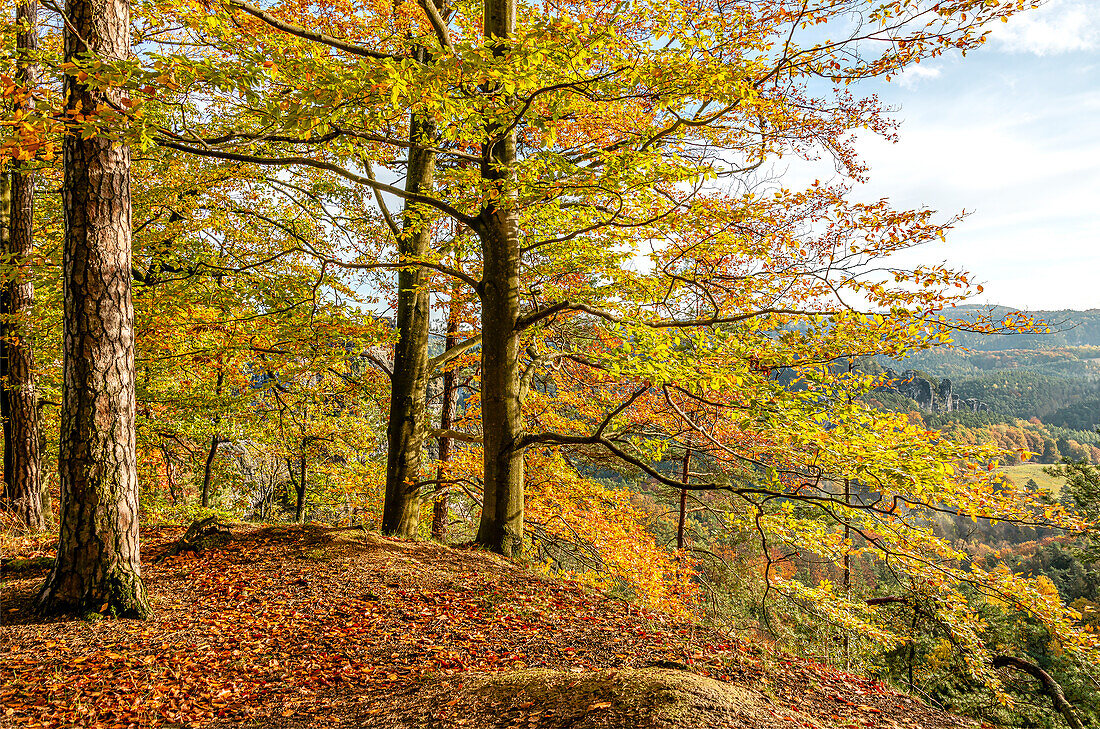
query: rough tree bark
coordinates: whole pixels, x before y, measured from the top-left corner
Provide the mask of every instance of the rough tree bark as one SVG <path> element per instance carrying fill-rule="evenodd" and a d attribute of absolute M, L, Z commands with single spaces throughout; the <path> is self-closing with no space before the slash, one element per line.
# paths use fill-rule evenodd
<path fill-rule="evenodd" d="M 522 551 L 524 528 L 524 463 L 522 449 L 517 446 L 523 431 L 520 391 L 519 338 L 517 327 L 519 316 L 519 274 L 520 252 L 516 196 L 512 184 L 516 159 L 516 135 L 514 129 L 501 129 L 494 126 L 488 129 L 487 141 L 482 148 L 481 177 L 501 192 L 480 211 L 477 220 L 483 255 L 483 278 L 481 286 L 482 320 L 482 414 L 484 446 L 484 501 L 476 542 L 485 548 L 509 556 L 518 556 Z M 515 32 L 516 4 L 514 0 L 484 0 L 484 35 L 500 55 L 506 53 L 505 45 Z"/>
<path fill-rule="evenodd" d="M 57 559 L 36 601 L 39 610 L 49 613 L 109 612 L 122 617 L 144 617 L 150 613 L 140 570 L 135 430 L 135 373 L 131 287 L 131 231 L 130 150 L 102 133 L 86 139 L 75 129 L 64 137 L 63 209 L 65 214 L 63 367 L 64 379 L 59 448 L 60 530 Z M 123 0 L 67 0 L 64 39 L 66 62 L 79 62 L 90 54 L 107 61 L 127 58 L 130 52 L 129 5 Z M 116 89 L 96 90 L 79 81 L 72 70 L 65 78 L 66 111 L 91 115 L 101 105 L 119 106 L 124 95 Z"/>
<path fill-rule="evenodd" d="M 446 486 L 445 481 L 447 477 L 453 439 L 446 434 L 438 438 L 438 454 L 437 485 L 433 510 L 431 533 L 432 538 L 438 541 L 445 540 L 448 505 Z M 457 398 L 456 375 L 453 368 L 449 368 L 442 375 L 440 430 L 445 433 L 453 429 Z M 459 296 L 459 282 L 452 282 L 445 339 L 445 351 L 450 350 L 458 344 L 458 334 L 460 307 Z"/>
<path fill-rule="evenodd" d="M 429 365 L 428 341 L 430 318 L 430 293 L 428 289 L 428 270 L 419 266 L 410 266 L 399 270 L 396 327 L 398 333 L 391 384 L 391 398 L 387 431 L 388 443 L 386 488 L 382 519 L 382 532 L 409 538 L 416 536 L 420 514 L 420 475 L 423 445 L 427 430 L 426 415 L 426 400 Z M 401 234 L 398 239 L 398 253 L 402 261 L 422 259 L 428 252 L 431 241 L 430 225 L 422 217 L 422 210 L 406 203 Z M 410 147 L 406 190 L 415 193 L 430 193 L 434 179 L 435 153 L 417 147 Z M 414 144 L 430 145 L 435 135 L 435 122 L 425 115 L 413 114 L 410 120 L 410 141 Z"/>
<path fill-rule="evenodd" d="M 0 375 L 3 380 L 3 391 L 0 395 L 0 417 L 3 421 L 4 449 L 4 477 L 6 504 L 19 522 L 36 531 L 48 529 L 50 515 L 44 505 L 40 464 L 38 398 L 34 375 L 33 328 L 34 281 L 29 263 L 33 250 L 34 172 L 25 162 L 14 160 L 10 176 L 4 174 L 0 215 L 4 217 L 2 253 L 11 270 L 0 294 Z M 17 63 L 16 82 L 19 89 L 29 90 L 35 85 L 37 69 L 30 56 L 37 48 L 37 4 L 34 0 L 17 4 L 16 21 L 22 26 L 16 37 Z M 17 98 L 14 111 L 26 111 L 34 102 L 28 92 L 24 99 Z"/>

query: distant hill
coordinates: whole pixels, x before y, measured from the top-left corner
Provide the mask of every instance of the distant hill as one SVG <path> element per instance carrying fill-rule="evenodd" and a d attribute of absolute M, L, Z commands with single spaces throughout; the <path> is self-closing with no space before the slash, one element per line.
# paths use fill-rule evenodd
<path fill-rule="evenodd" d="M 939 428 L 966 428 L 983 432 L 982 438 L 993 437 L 1007 447 L 1027 445 L 1043 463 L 1058 463 L 1063 458 L 1085 457 L 1097 462 L 1096 449 L 1100 442 L 1100 308 L 1086 311 L 1065 310 L 1028 312 L 1035 321 L 1051 329 L 1050 333 L 1032 332 L 1004 335 L 957 334 L 955 347 L 943 347 L 917 352 L 904 360 L 879 359 L 868 369 L 887 368 L 901 373 L 891 391 L 874 395 L 882 406 L 895 410 L 920 409 L 928 425 Z M 972 320 L 984 314 L 1001 321 L 1015 311 L 1007 307 L 959 307 L 947 313 L 950 318 Z"/>
<path fill-rule="evenodd" d="M 1050 329 L 1050 333 L 1035 332 L 986 335 L 967 332 L 955 333 L 955 347 L 943 347 L 917 352 L 903 361 L 880 359 L 881 365 L 898 370 L 917 370 L 936 378 L 950 378 L 956 394 L 964 398 L 976 398 L 990 404 L 993 411 L 1016 417 L 1046 417 L 1066 407 L 1074 408 L 1083 401 L 1100 398 L 1100 308 L 1086 311 L 1065 310 L 1029 312 L 1030 316 Z M 1015 311 L 1006 307 L 960 307 L 947 312 L 949 318 L 972 320 L 981 315 L 989 315 L 1001 321 Z M 1071 412 L 1059 414 L 1059 425 L 1079 428 L 1087 417 Z"/>
<path fill-rule="evenodd" d="M 1017 349 L 1049 350 L 1064 347 L 1092 346 L 1100 348 L 1100 309 L 1078 310 L 1052 310 L 1030 311 L 1001 306 L 962 306 L 944 312 L 947 317 L 972 321 L 976 316 L 989 315 L 999 322 L 1016 311 L 1022 311 L 1050 328 L 1050 333 L 1036 332 L 988 336 L 979 334 L 959 333 L 955 338 L 957 344 L 971 349 L 985 351 L 999 351 Z"/>

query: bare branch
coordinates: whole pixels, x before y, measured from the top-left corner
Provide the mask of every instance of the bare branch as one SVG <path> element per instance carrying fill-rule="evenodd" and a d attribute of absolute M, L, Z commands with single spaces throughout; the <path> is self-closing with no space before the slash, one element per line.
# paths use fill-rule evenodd
<path fill-rule="evenodd" d="M 331 172 L 350 181 L 370 187 L 376 191 L 386 192 L 407 200 L 422 203 L 440 210 L 461 223 L 475 230 L 480 230 L 480 223 L 477 218 L 463 213 L 447 203 L 430 196 L 406 191 L 401 188 L 371 180 L 368 176 L 360 175 L 336 164 L 299 156 L 275 157 L 265 157 L 196 147 L 161 138 L 157 141 L 160 146 L 195 155 L 246 163 L 270 166 L 304 166 Z"/>
<path fill-rule="evenodd" d="M 432 438 L 440 438 L 444 437 L 465 442 L 477 444 L 483 443 L 483 437 L 460 431 L 436 429 L 430 429 L 427 434 Z"/>
<path fill-rule="evenodd" d="M 428 364 L 428 370 L 433 371 L 437 369 L 441 366 L 453 360 L 472 348 L 480 345 L 481 341 L 481 335 L 479 334 L 457 344 L 449 349 L 438 355 L 429 359 Z"/>
<path fill-rule="evenodd" d="M 269 14 L 262 9 L 240 0 L 227 0 L 227 5 L 241 10 L 261 20 L 276 29 L 294 36 L 313 41 L 357 56 L 383 60 L 405 60 L 399 57 L 325 35 L 284 21 Z"/>
<path fill-rule="evenodd" d="M 455 51 L 446 23 L 440 14 L 433 0 L 419 0 L 419 6 L 424 10 L 442 48 L 453 55 Z"/>

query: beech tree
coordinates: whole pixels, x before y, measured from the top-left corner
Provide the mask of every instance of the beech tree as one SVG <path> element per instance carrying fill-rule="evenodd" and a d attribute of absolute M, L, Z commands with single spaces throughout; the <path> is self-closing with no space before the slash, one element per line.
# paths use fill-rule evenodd
<path fill-rule="evenodd" d="M 61 496 L 59 542 L 56 560 L 36 602 L 42 612 L 109 612 L 122 617 L 144 617 L 150 612 L 141 576 L 135 438 L 134 327 L 131 294 L 131 233 L 130 152 L 126 144 L 99 130 L 87 135 L 78 119 L 95 116 L 103 106 L 121 108 L 125 95 L 117 89 L 96 87 L 79 68 L 90 59 L 119 62 L 130 55 L 129 5 L 122 0 L 71 0 L 66 4 L 65 59 L 67 64 L 65 106 L 73 125 L 65 132 L 63 205 L 65 214 L 64 291 L 64 379 L 59 458 Z"/>
<path fill-rule="evenodd" d="M 317 267 L 313 258 L 340 244 L 340 235 L 325 234 L 332 221 L 314 219 L 315 197 L 327 187 L 326 179 L 287 175 L 274 182 L 232 163 L 214 164 L 191 157 L 179 159 L 154 147 L 134 167 L 134 176 L 146 183 L 134 193 L 134 300 L 138 346 L 138 441 L 143 494 L 167 485 L 170 498 L 143 501 L 145 510 L 202 503 L 218 509 L 250 508 L 266 511 L 291 475 L 298 491 L 302 438 L 308 439 L 307 472 L 311 501 L 322 469 L 333 469 L 327 450 L 346 457 L 346 478 L 329 481 L 365 487 L 359 461 L 373 456 L 373 434 L 364 434 L 377 419 L 373 409 L 366 414 L 358 401 L 373 401 L 379 388 L 370 371 L 358 372 L 363 352 L 383 338 L 381 323 L 359 312 L 354 284 L 341 269 Z M 283 464 L 262 474 L 253 469 L 270 462 Z M 285 459 L 295 464 L 288 475 Z"/>
<path fill-rule="evenodd" d="M 492 115 L 487 117 L 481 149 L 481 177 L 487 188 L 496 194 L 488 195 L 473 222 L 482 246 L 483 274 L 479 287 L 482 311 L 481 393 L 484 481 L 485 486 L 477 542 L 484 547 L 510 556 L 522 554 L 524 536 L 524 472 L 523 451 L 517 446 L 524 429 L 520 388 L 521 363 L 518 325 L 520 314 L 520 221 L 516 183 L 517 141 L 516 124 Z M 483 29 L 487 47 L 493 58 L 503 59 L 509 55 L 516 30 L 517 3 L 513 0 L 484 0 Z M 488 94 L 501 94 L 508 104 L 514 96 L 505 83 L 490 83 L 484 88 Z"/>
<path fill-rule="evenodd" d="M 415 537 L 420 521 L 421 457 L 427 429 L 426 404 L 429 370 L 428 340 L 430 320 L 429 272 L 415 263 L 427 255 L 432 238 L 431 220 L 418 206 L 406 204 L 401 230 L 394 229 L 398 257 L 409 265 L 399 269 L 395 326 L 397 337 L 394 347 L 394 361 L 391 382 L 385 498 L 383 508 L 382 531 L 408 537 Z M 429 149 L 434 140 L 435 123 L 429 116 L 413 113 L 409 123 L 409 157 L 405 190 L 414 194 L 430 193 L 434 179 L 435 153 Z M 425 59 L 428 52 L 421 47 L 417 52 Z"/>
<path fill-rule="evenodd" d="M 862 174 L 847 132 L 860 126 L 889 134 L 889 127 L 872 100 L 856 99 L 845 90 L 852 81 L 900 72 L 908 64 L 953 48 L 970 49 L 982 41 L 982 26 L 1027 6 L 1029 2 L 885 2 L 877 6 L 778 1 L 733 8 L 699 4 L 602 6 L 587 15 L 567 4 L 549 15 L 530 10 L 517 30 L 515 3 L 485 2 L 478 16 L 461 10 L 446 22 L 433 4 L 403 7 L 399 13 L 346 9 L 347 23 L 333 23 L 287 7 L 291 20 L 278 17 L 278 9 L 231 2 L 220 19 L 190 19 L 192 32 L 240 60 L 196 64 L 178 56 L 158 64 L 182 88 L 201 89 L 233 112 L 183 134 L 165 128 L 153 131 L 165 146 L 191 153 L 255 164 L 311 167 L 445 215 L 477 234 L 482 246 L 481 271 L 474 275 L 442 265 L 437 257 L 419 262 L 470 284 L 481 298 L 482 406 L 485 497 L 478 540 L 491 549 L 514 554 L 521 543 L 524 429 L 520 399 L 524 332 L 555 316 L 586 311 L 615 320 L 632 318 L 610 287 L 596 287 L 601 272 L 628 259 L 642 240 L 661 240 L 670 217 L 686 219 L 709 180 L 742 178 L 773 155 L 829 150 L 850 175 Z M 433 151 L 447 174 L 430 194 L 380 182 L 369 174 L 369 165 L 399 166 L 410 136 L 394 133 L 409 108 L 439 120 L 439 147 L 413 143 L 414 148 Z M 664 314 L 659 327 L 700 328 L 782 313 L 757 301 L 731 300 L 698 318 Z M 519 282 L 522 271 L 556 266 L 567 257 L 589 261 L 588 271 L 521 303 Z M 405 44 L 434 36 L 453 64 L 412 61 Z M 259 29 L 262 43 L 241 50 L 237 33 Z M 725 206 L 728 225 L 752 211 L 736 204 Z M 867 215 L 867 225 L 879 225 L 891 215 L 883 205 Z M 841 35 L 840 42 L 819 37 L 822 26 Z M 819 92 L 809 84 L 814 78 L 833 88 Z"/>
<path fill-rule="evenodd" d="M 441 376 L 439 432 L 437 451 L 438 463 L 430 534 L 433 539 L 443 541 L 446 536 L 448 513 L 448 490 L 451 482 L 449 467 L 454 446 L 452 431 L 455 425 L 459 386 L 455 367 L 449 364 Z M 463 305 L 460 295 L 460 282 L 452 281 L 447 304 L 447 314 L 444 344 L 445 351 L 452 351 L 459 343 L 459 328 Z"/>
<path fill-rule="evenodd" d="M 382 531 L 411 537 L 419 527 L 423 445 L 427 429 L 425 399 L 429 374 L 454 354 L 428 360 L 429 297 L 427 272 L 422 264 L 433 236 L 431 210 L 414 202 L 432 190 L 435 161 L 436 117 L 414 110 L 408 114 L 408 142 L 402 141 L 390 128 L 380 137 L 368 121 L 324 136 L 328 142 L 391 143 L 408 150 L 408 158 L 392 165 L 407 169 L 402 197 L 407 199 L 399 226 L 379 195 L 377 204 L 395 243 L 391 262 L 382 262 L 378 256 L 367 262 L 317 256 L 320 263 L 354 269 L 389 268 L 398 270 L 395 322 L 394 367 L 387 370 L 391 383 L 386 486 Z M 290 44 L 302 40 L 333 47 L 350 55 L 388 61 L 408 60 L 421 65 L 432 63 L 440 48 L 453 52 L 437 8 L 430 9 L 438 21 L 435 39 L 411 31 L 398 23 L 396 35 L 385 32 L 382 51 L 344 42 L 308 29 L 317 22 L 304 11 L 296 14 L 302 23 L 289 22 L 249 3 L 233 2 L 228 7 L 241 10 L 263 33 L 290 38 Z M 193 139 L 161 127 L 159 143 L 169 148 L 212 157 L 288 167 L 296 165 L 298 161 L 220 152 L 214 149 L 188 146 Z M 260 140 L 285 146 L 315 147 L 315 139 L 293 134 L 257 134 L 248 130 L 256 121 L 234 114 L 230 118 L 237 127 L 224 141 Z M 363 154 L 366 174 L 344 174 L 345 178 L 373 188 L 397 192 L 398 188 L 377 183 L 372 174 L 370 157 Z M 204 39 L 216 48 L 225 43 L 225 35 L 216 24 L 206 22 L 202 31 L 214 31 Z M 382 107 L 387 126 L 401 111 Z M 464 351 L 475 343 L 466 341 L 457 351 Z M 371 32 L 384 32 L 372 27 Z"/>
<path fill-rule="evenodd" d="M 901 417 L 875 412 L 858 399 L 878 383 L 835 369 L 835 362 L 866 355 L 896 356 L 944 342 L 961 323 L 941 319 L 941 311 L 969 290 L 967 274 L 936 265 L 903 269 L 889 262 L 893 253 L 943 238 L 953 224 L 926 210 L 895 210 L 885 201 L 858 202 L 844 183 L 768 189 L 755 172 L 774 158 L 827 154 L 849 180 L 863 176 L 854 130 L 892 135 L 893 125 L 873 98 L 859 98 L 849 87 L 863 79 L 891 76 L 913 62 L 982 43 L 984 26 L 1032 4 L 1014 0 L 831 2 L 557 4 L 549 9 L 491 0 L 443 18 L 434 4 L 358 8 L 338 3 L 331 19 L 291 3 L 261 8 L 234 1 L 214 15 L 187 5 L 174 10 L 202 59 L 167 51 L 130 77 L 143 96 L 142 140 L 163 148 L 261 169 L 280 167 L 373 194 L 405 200 L 404 225 L 360 226 L 365 247 L 409 246 L 432 215 L 478 237 L 481 259 L 469 262 L 415 242 L 394 261 L 337 251 L 314 256 L 321 266 L 404 270 L 399 287 L 408 354 L 400 369 L 409 406 L 392 397 L 391 444 L 417 442 L 416 399 L 433 367 L 480 342 L 480 431 L 446 469 L 483 485 L 478 543 L 508 555 L 523 553 L 527 454 L 575 489 L 577 499 L 540 493 L 544 505 L 603 498 L 581 475 L 575 456 L 622 463 L 639 479 L 677 492 L 722 492 L 725 525 L 760 534 L 760 566 L 769 592 L 820 606 L 829 619 L 889 642 L 899 638 L 827 583 L 807 584 L 777 571 L 775 549 L 809 550 L 839 564 L 858 548 L 887 564 L 908 591 L 930 590 L 974 673 L 997 682 L 959 584 L 976 582 L 987 599 L 1007 599 L 1035 616 L 1078 658 L 1095 655 L 1095 641 L 1074 632 L 1072 611 L 1040 595 L 1026 579 L 964 569 L 962 557 L 927 528 L 921 516 L 942 509 L 979 518 L 1081 527 L 1072 513 L 1045 509 L 1039 495 L 1001 489 L 989 473 L 997 452 L 943 441 Z M 480 302 L 480 332 L 426 363 L 415 316 L 425 269 L 470 287 Z M 392 481 L 387 530 L 407 533 L 417 516 L 418 465 Z M 409 171 L 422 152 L 434 160 L 433 184 L 387 182 L 374 171 Z M 157 87 L 196 99 L 194 116 L 158 102 Z M 874 496 L 862 502 L 839 483 L 874 483 Z M 430 64 L 410 50 L 418 45 L 437 49 Z M 596 541 L 599 530 L 575 530 Z"/>

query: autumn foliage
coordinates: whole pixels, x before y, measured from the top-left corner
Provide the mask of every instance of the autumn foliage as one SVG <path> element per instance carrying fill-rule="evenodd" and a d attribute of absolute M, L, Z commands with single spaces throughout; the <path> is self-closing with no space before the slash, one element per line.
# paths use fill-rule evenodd
<path fill-rule="evenodd" d="M 918 419 L 875 406 L 874 392 L 888 383 L 856 363 L 950 344 L 952 335 L 1034 328 L 1026 317 L 955 319 L 944 312 L 979 290 L 968 273 L 932 263 L 902 266 L 894 254 L 943 241 L 959 218 L 854 196 L 851 184 L 866 177 L 856 132 L 895 139 L 897 122 L 859 82 L 894 77 L 913 63 L 979 47 L 989 25 L 1035 5 L 1031 0 L 678 2 L 299 3 L 181 2 L 134 6 L 137 53 L 114 63 L 93 53 L 58 60 L 58 38 L 46 27 L 39 64 L 119 101 L 75 110 L 52 79 L 27 89 L 10 74 L 0 77 L 8 101 L 35 99 L 3 120 L 3 158 L 40 166 L 39 318 L 56 329 L 64 288 L 55 274 L 65 216 L 50 188 L 61 178 L 56 152 L 62 139 L 109 139 L 135 149 L 133 208 L 138 470 L 146 522 L 214 514 L 252 521 L 322 521 L 478 544 L 682 620 L 692 616 L 791 641 L 806 621 L 828 625 L 850 664 L 913 646 L 918 614 L 943 635 L 968 678 L 1006 699 L 982 610 L 994 606 L 1037 624 L 1073 666 L 1095 663 L 1100 643 L 1048 584 L 973 555 L 936 528 L 940 515 L 1081 535 L 1089 520 L 1045 493 L 1001 479 L 996 467 L 1033 444 L 1011 428 L 991 428 L 992 441 L 928 428 Z M 364 675 L 346 651 L 307 660 L 306 638 L 320 621 L 280 606 L 264 602 L 293 634 L 310 687 Z M 226 717 L 251 688 L 227 684 L 192 706 L 181 683 L 147 715 Z M 255 602 L 244 562 L 216 575 L 204 567 L 188 574 L 248 614 Z M 832 161 L 839 179 L 790 189 L 765 174 L 779 160 Z M 39 344 L 43 400 L 64 395 L 58 341 Z M 437 669 L 458 670 L 517 662 L 512 647 L 480 662 L 424 644 Z M 361 595 L 341 608 L 326 601 L 325 621 L 385 612 Z M 177 655 L 151 648 L 126 666 L 156 682 L 146 657 Z M 235 628 L 209 615 L 231 662 Z M 42 431 L 55 443 L 60 414 L 46 408 Z M 283 676 L 282 658 L 271 658 L 261 670 Z M 356 618 L 340 641 L 366 629 Z"/>

